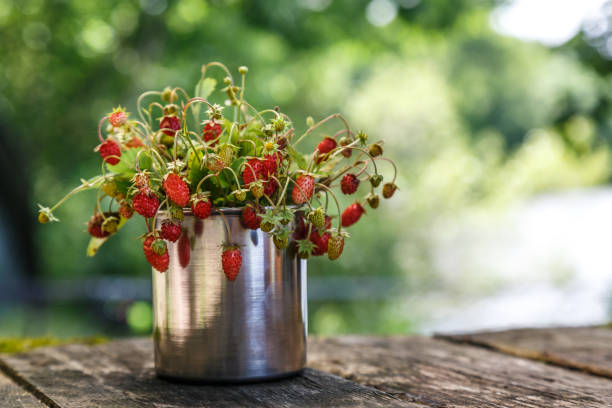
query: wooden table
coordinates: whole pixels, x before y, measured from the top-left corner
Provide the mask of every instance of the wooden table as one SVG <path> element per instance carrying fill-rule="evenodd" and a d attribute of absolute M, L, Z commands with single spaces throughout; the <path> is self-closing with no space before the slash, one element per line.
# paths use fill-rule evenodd
<path fill-rule="evenodd" d="M 309 342 L 309 366 L 301 376 L 281 381 L 237 386 L 200 386 L 169 383 L 154 377 L 151 339 L 128 339 L 92 346 L 76 344 L 36 349 L 24 354 L 0 355 L 0 407 L 59 407 L 64 408 L 105 407 L 288 407 L 612 407 L 612 330 L 607 328 L 563 328 L 559 329 L 530 329 L 433 337 L 405 336 L 386 337 L 346 336 L 327 338 L 311 338 Z"/>

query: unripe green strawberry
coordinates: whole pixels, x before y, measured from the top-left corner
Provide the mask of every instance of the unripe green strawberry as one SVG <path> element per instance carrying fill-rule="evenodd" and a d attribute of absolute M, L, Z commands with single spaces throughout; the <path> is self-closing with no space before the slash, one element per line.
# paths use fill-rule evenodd
<path fill-rule="evenodd" d="M 167 116 L 176 115 L 178 112 L 178 106 L 175 104 L 168 104 L 163 107 L 163 114 Z"/>
<path fill-rule="evenodd" d="M 283 236 L 273 235 L 273 240 L 274 244 L 277 249 L 282 250 L 286 248 L 288 244 L 288 237 L 287 235 Z"/>
<path fill-rule="evenodd" d="M 242 189 L 238 189 L 233 192 L 233 193 L 236 200 L 241 202 L 245 200 L 246 198 L 246 194 L 248 190 Z"/>
<path fill-rule="evenodd" d="M 209 155 L 206 161 L 206 165 L 207 169 L 213 173 L 217 173 L 224 169 L 225 168 L 225 164 L 221 159 L 219 156 L 211 154 L 212 155 Z"/>
<path fill-rule="evenodd" d="M 376 194 L 369 194 L 366 199 L 369 205 L 372 209 L 374 209 L 378 208 L 379 204 L 379 196 Z"/>
<path fill-rule="evenodd" d="M 371 185 L 375 188 L 379 186 L 383 179 L 383 176 L 380 174 L 374 174 L 369 178 Z"/>
<path fill-rule="evenodd" d="M 255 198 L 259 198 L 263 196 L 264 192 L 264 187 L 262 182 L 260 181 L 255 181 L 250 184 L 249 188 L 251 192 Z"/>
<path fill-rule="evenodd" d="M 171 205 L 169 209 L 169 213 L 170 217 L 181 222 L 184 220 L 184 213 L 181 207 L 175 205 Z"/>
<path fill-rule="evenodd" d="M 273 230 L 275 226 L 271 223 L 269 222 L 262 222 L 260 225 L 260 229 L 264 232 L 269 232 Z"/>
<path fill-rule="evenodd" d="M 309 222 L 311 222 L 315 228 L 320 229 L 324 227 L 325 225 L 325 211 L 320 207 L 319 207 L 312 211 L 308 214 L 308 218 Z"/>
<path fill-rule="evenodd" d="M 219 149 L 218 154 L 221 160 L 225 165 L 229 167 L 231 165 L 234 153 L 233 147 L 231 145 L 227 144 L 222 144 L 224 145 L 220 145 Z"/>
<path fill-rule="evenodd" d="M 370 156 L 375 157 L 382 155 L 383 151 L 382 147 L 381 145 L 377 143 L 374 143 L 370 145 L 368 149 L 368 154 L 369 152 Z"/>
<path fill-rule="evenodd" d="M 328 241 L 328 259 L 333 260 L 339 258 L 343 251 L 344 245 L 344 236 L 339 233 L 333 233 L 330 237 Z"/>
<path fill-rule="evenodd" d="M 108 179 L 103 182 L 101 187 L 104 192 L 110 197 L 114 197 L 117 193 L 117 186 L 113 179 Z"/>
<path fill-rule="evenodd" d="M 359 139 L 361 144 L 364 145 L 366 144 L 368 139 L 368 135 L 364 132 L 363 131 L 359 131 L 357 134 L 357 138 Z"/>

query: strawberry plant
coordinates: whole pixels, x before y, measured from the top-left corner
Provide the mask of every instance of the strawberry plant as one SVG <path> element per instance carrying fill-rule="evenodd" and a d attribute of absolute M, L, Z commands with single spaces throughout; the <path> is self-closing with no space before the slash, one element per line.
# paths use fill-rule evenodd
<path fill-rule="evenodd" d="M 143 217 L 146 231 L 142 238 L 143 251 L 148 262 L 158 271 L 165 272 L 170 264 L 167 244 L 181 240 L 181 224 L 187 210 L 200 219 L 206 219 L 214 210 L 222 216 L 224 207 L 241 207 L 244 228 L 259 229 L 271 235 L 278 250 L 288 250 L 302 258 L 327 254 L 331 261 L 341 256 L 347 235 L 344 230 L 357 222 L 366 213 L 365 206 L 375 210 L 379 204 L 379 187 L 384 198 L 390 198 L 395 192 L 396 167 L 392 161 L 383 156 L 383 141 L 370 142 L 367 133 L 353 131 L 342 115 L 335 113 L 316 123 L 309 116 L 306 131 L 298 136 L 291 119 L 277 108 L 257 110 L 245 99 L 246 66 L 238 69 L 240 81 L 236 82 L 227 67 L 217 61 L 202 66 L 202 76 L 195 89 L 195 96 L 191 97 L 181 88 L 166 88 L 162 91 L 147 91 L 137 99 L 137 113 L 133 116 L 120 106 L 100 120 L 97 134 L 100 143 L 95 149 L 101 157 L 101 174 L 84 181 L 52 207 L 40 207 L 38 219 L 42 223 L 58 221 L 53 212 L 69 197 L 78 192 L 93 189 L 99 191 L 87 229 L 92 236 L 88 251 L 91 256 L 136 213 Z M 231 234 L 226 220 L 229 242 L 223 242 L 222 268 L 228 279 L 235 280 L 242 263 L 240 246 L 231 241 Z M 224 107 L 207 99 L 217 87 L 217 80 L 207 75 L 213 68 L 222 70 L 225 76 L 220 90 L 227 97 Z M 366 196 L 341 209 L 334 190 L 353 196 L 363 184 L 368 186 Z M 307 137 L 319 138 L 314 152 L 301 154 L 297 146 Z M 379 167 L 383 161 L 393 169 L 393 178 L 381 186 L 383 176 Z M 168 218 L 156 230 L 156 216 L 161 211 L 167 212 Z M 338 124 L 337 130 L 328 135 L 319 132 L 334 123 Z M 107 211 L 102 210 L 102 199 L 109 201 L 104 206 Z"/>

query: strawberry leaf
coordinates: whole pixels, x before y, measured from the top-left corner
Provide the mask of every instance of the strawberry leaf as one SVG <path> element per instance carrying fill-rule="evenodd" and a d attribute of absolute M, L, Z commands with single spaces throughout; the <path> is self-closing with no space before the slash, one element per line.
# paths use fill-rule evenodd
<path fill-rule="evenodd" d="M 291 145 L 287 146 L 287 150 L 290 156 L 297 164 L 299 168 L 303 170 L 307 170 L 308 165 L 307 161 L 301 153 L 300 153 L 291 146 L 289 146 Z"/>

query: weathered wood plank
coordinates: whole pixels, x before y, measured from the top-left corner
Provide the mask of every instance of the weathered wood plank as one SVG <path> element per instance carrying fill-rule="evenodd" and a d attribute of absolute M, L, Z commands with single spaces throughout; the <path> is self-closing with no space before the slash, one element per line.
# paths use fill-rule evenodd
<path fill-rule="evenodd" d="M 565 367 L 576 369 L 598 375 L 612 378 L 612 332 L 611 328 L 578 327 L 576 328 L 535 329 L 519 329 L 503 331 L 455 335 L 438 335 L 439 338 L 460 342 L 488 347 L 505 353 L 546 362 Z"/>
<path fill-rule="evenodd" d="M 612 380 L 589 375 L 468 345 L 460 345 L 445 341 L 419 337 L 371 337 L 349 336 L 345 337 L 311 340 L 309 351 L 309 366 L 324 371 L 333 373 L 361 384 L 368 385 L 409 401 L 421 403 L 436 407 L 606 407 L 612 406 Z"/>
<path fill-rule="evenodd" d="M 198 386 L 169 383 L 156 378 L 153 373 L 152 344 L 149 338 L 119 341 L 97 346 L 71 345 L 52 348 L 41 348 L 27 353 L 1 356 L 1 360 L 23 379 L 45 394 L 61 408 L 156 407 L 162 408 L 197 407 L 343 407 L 422 407 L 422 405 L 409 403 L 372 388 L 362 386 L 338 377 L 310 369 L 305 370 L 304 375 L 281 381 L 239 386 Z"/>
<path fill-rule="evenodd" d="M 31 394 L 0 373 L 0 407 L 7 408 L 45 408 L 45 405 L 43 404 Z"/>

